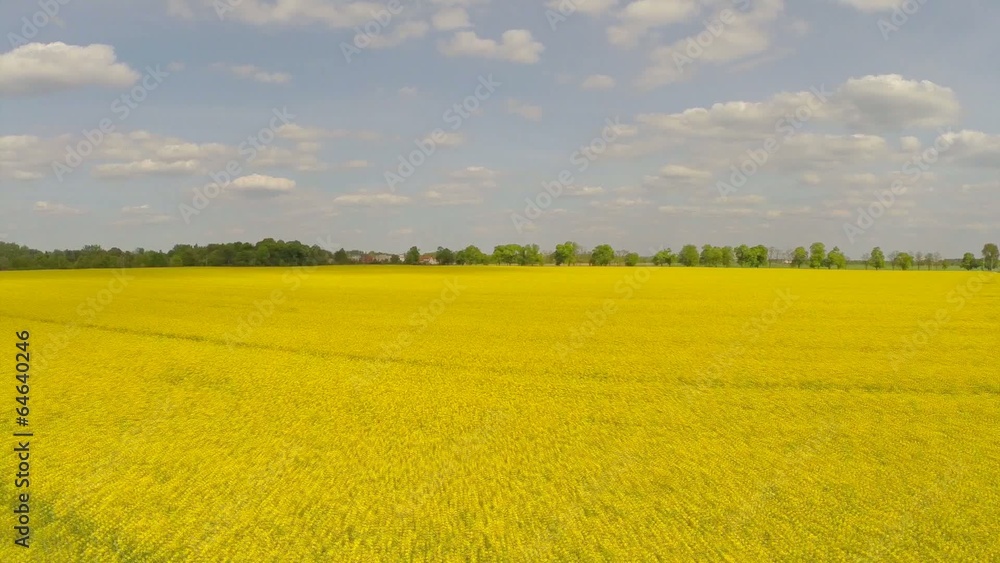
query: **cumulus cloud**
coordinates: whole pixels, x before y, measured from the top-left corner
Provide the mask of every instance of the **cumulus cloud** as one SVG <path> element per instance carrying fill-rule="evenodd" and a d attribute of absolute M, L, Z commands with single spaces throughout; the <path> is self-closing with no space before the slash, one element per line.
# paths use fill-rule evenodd
<path fill-rule="evenodd" d="M 450 7 L 442 10 L 434 14 L 432 18 L 432 23 L 435 29 L 445 31 L 472 27 L 466 9 L 461 7 Z"/>
<path fill-rule="evenodd" d="M 292 179 L 253 174 L 255 175 L 243 176 L 235 179 L 225 188 L 231 193 L 239 195 L 258 196 L 265 195 L 269 196 L 274 195 L 286 194 L 292 191 L 296 186 L 296 182 Z"/>
<path fill-rule="evenodd" d="M 533 38 L 531 32 L 526 30 L 508 30 L 502 34 L 501 41 L 480 38 L 474 31 L 463 31 L 455 33 L 451 40 L 438 42 L 439 51 L 449 57 L 470 57 L 501 60 L 523 64 L 539 63 L 541 54 L 545 49 L 544 45 Z"/>
<path fill-rule="evenodd" d="M 777 94 L 762 102 L 735 101 L 715 104 L 708 108 L 692 108 L 676 114 L 640 114 L 635 121 L 665 132 L 694 137 L 743 138 L 774 134 L 781 123 L 790 124 L 789 116 L 796 116 L 797 121 L 843 125 L 861 132 L 875 132 L 896 131 L 909 128 L 931 128 L 953 123 L 961 113 L 961 108 L 952 90 L 927 81 L 910 80 L 898 75 L 881 75 L 850 79 L 835 90 L 824 92 L 825 86 L 815 87 L 813 91 L 785 92 Z"/>
<path fill-rule="evenodd" d="M 17 97 L 55 93 L 85 86 L 98 86 L 110 88 L 123 88 L 131 86 L 140 78 L 140 74 L 124 63 L 118 63 L 114 48 L 108 45 L 98 44 L 78 46 L 58 42 L 48 44 L 34 43 L 23 45 L 0 55 L 0 97 Z"/>

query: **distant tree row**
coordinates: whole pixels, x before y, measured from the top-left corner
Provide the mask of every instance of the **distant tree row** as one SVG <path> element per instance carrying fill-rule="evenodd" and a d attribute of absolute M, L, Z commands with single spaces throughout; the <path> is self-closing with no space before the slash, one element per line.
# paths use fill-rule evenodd
<path fill-rule="evenodd" d="M 761 268 L 780 264 L 795 268 L 845 269 L 848 264 L 878 270 L 890 268 L 899 270 L 945 268 L 955 265 L 967 270 L 994 270 L 1000 268 L 1000 254 L 996 243 L 985 244 L 979 257 L 969 251 L 959 260 L 947 260 L 937 253 L 912 253 L 893 251 L 887 255 L 877 246 L 858 260 L 851 261 L 837 246 L 828 251 L 822 242 L 813 243 L 808 249 L 801 246 L 788 251 L 762 245 L 747 246 L 684 245 L 676 255 L 669 247 L 645 257 L 628 250 L 616 250 L 606 243 L 588 251 L 573 241 L 557 244 L 553 251 L 545 252 L 536 244 L 498 244 L 489 255 L 473 245 L 457 251 L 439 246 L 434 253 L 424 254 L 415 245 L 402 255 L 341 249 L 332 252 L 317 245 L 308 246 L 298 241 L 279 241 L 269 238 L 254 244 L 242 242 L 204 245 L 177 245 L 167 252 L 139 248 L 131 251 L 90 245 L 78 250 L 39 251 L 15 244 L 0 242 L 0 270 L 218 266 L 294 266 L 298 265 L 376 263 L 396 264 L 483 265 L 487 264 L 532 266 L 588 264 L 594 266 L 636 266 L 641 263 L 651 263 L 656 266 L 688 266 Z"/>
<path fill-rule="evenodd" d="M 332 263 L 332 254 L 318 245 L 308 246 L 297 241 L 285 242 L 267 238 L 255 244 L 241 242 L 201 246 L 180 244 L 165 252 L 139 248 L 129 251 L 124 251 L 118 248 L 105 249 L 96 245 L 88 245 L 79 250 L 38 251 L 17 244 L 0 242 L 0 270 L 115 268 L 209 266 L 288 266 Z"/>

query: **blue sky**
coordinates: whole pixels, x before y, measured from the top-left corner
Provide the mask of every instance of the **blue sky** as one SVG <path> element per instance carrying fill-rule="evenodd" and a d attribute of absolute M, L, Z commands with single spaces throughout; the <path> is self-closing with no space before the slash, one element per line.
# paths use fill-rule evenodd
<path fill-rule="evenodd" d="M 272 237 L 364 249 L 538 243 L 546 249 L 566 240 L 638 250 L 695 244 L 761 244 L 786 248 L 822 241 L 858 258 L 871 247 L 958 255 L 1000 238 L 1000 111 L 996 105 L 999 5 L 983 1 L 811 0 L 541 1 L 439 0 L 372 2 L 329 0 L 152 0 L 138 1 L 24 0 L 0 7 L 0 238 L 43 249 L 102 245 L 167 249 L 175 243 L 204 243 Z M 67 148 L 82 145 L 91 154 L 67 167 Z M 459 120 L 445 111 L 462 102 L 479 107 Z M 415 165 L 411 176 L 393 183 L 401 159 Z M 214 187 L 212 177 L 232 164 L 239 172 Z M 430 138 L 435 149 L 414 157 L 417 140 Z M 260 140 L 251 158 L 239 148 L 252 135 Z M 84 132 L 100 129 L 102 120 L 113 129 L 87 142 Z M 733 168 L 744 167 L 745 184 L 732 185 Z M 370 42 L 356 36 L 355 26 L 373 31 Z M 348 62 L 343 45 L 356 46 Z M 231 8 L 220 18 L 215 5 Z"/>

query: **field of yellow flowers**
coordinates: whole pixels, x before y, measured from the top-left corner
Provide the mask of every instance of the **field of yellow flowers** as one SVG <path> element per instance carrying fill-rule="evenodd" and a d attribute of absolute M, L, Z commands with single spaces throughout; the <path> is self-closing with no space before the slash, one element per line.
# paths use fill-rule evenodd
<path fill-rule="evenodd" d="M 7 380 L 3 424 L 15 433 L 15 332 L 31 333 L 31 548 L 15 547 L 14 438 L 3 446 L 1 561 L 816 561 L 995 561 L 1000 559 L 1000 276 L 979 272 L 813 271 L 787 269 L 387 267 L 0 272 L 0 371 Z"/>

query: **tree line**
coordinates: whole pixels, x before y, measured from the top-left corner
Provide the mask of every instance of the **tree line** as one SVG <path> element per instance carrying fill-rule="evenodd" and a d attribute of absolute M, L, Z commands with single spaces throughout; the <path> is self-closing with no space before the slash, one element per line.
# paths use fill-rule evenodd
<path fill-rule="evenodd" d="M 536 244 L 507 244 L 495 246 L 490 254 L 473 245 L 456 251 L 443 247 L 425 255 L 416 245 L 401 255 L 340 249 L 332 252 L 319 246 L 268 238 L 256 243 L 240 242 L 200 246 L 179 244 L 167 252 L 139 248 L 126 252 L 118 248 L 104 249 L 97 245 L 88 245 L 79 250 L 40 251 L 12 243 L 0 242 L 0 270 L 228 266 L 298 266 L 324 264 L 343 265 L 360 263 L 464 265 L 511 265 L 532 266 L 551 265 L 634 266 L 651 263 L 656 266 L 746 267 L 751 268 L 772 267 L 776 264 L 794 268 L 845 269 L 849 263 L 868 269 L 945 269 L 955 265 L 967 270 L 996 270 L 1000 264 L 1000 254 L 996 243 L 986 244 L 978 256 L 969 251 L 960 259 L 945 259 L 938 253 L 892 251 L 887 255 L 878 246 L 854 261 L 836 246 L 829 250 L 820 242 L 787 250 L 761 245 L 718 246 L 686 244 L 675 254 L 669 247 L 649 256 L 603 244 L 589 250 L 572 241 L 559 244 L 551 251 L 544 251 Z"/>

